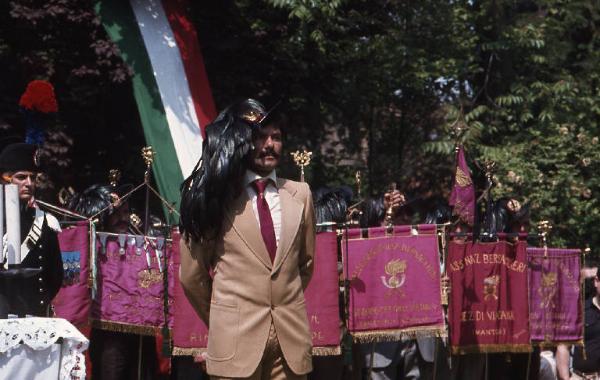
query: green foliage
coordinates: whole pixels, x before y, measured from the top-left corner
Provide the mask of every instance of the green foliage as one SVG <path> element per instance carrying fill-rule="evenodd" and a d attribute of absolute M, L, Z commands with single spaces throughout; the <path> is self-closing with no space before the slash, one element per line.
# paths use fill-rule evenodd
<path fill-rule="evenodd" d="M 598 95 L 600 58 L 598 54 L 599 37 L 597 27 L 600 20 L 598 3 L 559 1 L 519 2 L 482 2 L 474 2 L 470 12 L 473 16 L 470 30 L 480 41 L 478 59 L 484 72 L 471 75 L 467 79 L 473 91 L 448 108 L 446 128 L 449 132 L 454 123 L 463 123 L 468 129 L 462 138 L 474 160 L 490 159 L 497 162 L 495 197 L 508 196 L 528 202 L 532 208 L 532 221 L 549 220 L 554 224 L 553 243 L 581 247 L 586 245 L 597 246 L 600 240 L 594 229 L 600 223 L 599 184 L 596 174 L 599 167 L 600 148 L 598 144 L 600 99 Z M 430 152 L 448 151 L 451 145 L 439 143 L 424 146 Z"/>
<path fill-rule="evenodd" d="M 461 128 L 460 142 L 466 146 L 473 161 L 493 160 L 497 162 L 495 197 L 510 196 L 530 204 L 533 223 L 547 218 L 554 224 L 553 243 L 581 247 L 600 243 L 594 228 L 600 221 L 599 189 L 594 173 L 598 171 L 600 98 L 598 94 L 600 67 L 598 26 L 600 22 L 600 5 L 596 2 L 562 1 L 483 1 L 430 2 L 405 2 L 401 3 L 349 1 L 325 11 L 330 2 L 308 1 L 273 1 L 274 5 L 290 11 L 290 18 L 300 20 L 295 36 L 311 36 L 316 33 L 323 37 L 312 41 L 317 47 L 311 60 L 328 63 L 322 67 L 335 67 L 336 82 L 322 81 L 337 99 L 321 98 L 324 115 L 333 114 L 329 104 L 340 109 L 334 129 L 357 142 L 341 141 L 345 147 L 354 147 L 363 152 L 371 186 L 374 190 L 394 178 L 407 191 L 445 193 L 449 188 L 448 162 L 456 142 L 455 129 Z M 340 151 L 334 149 L 321 166 L 341 163 Z M 334 179 L 323 170 L 319 178 Z"/>
<path fill-rule="evenodd" d="M 144 168 L 141 160 L 131 159 L 139 157 L 139 150 L 144 144 L 143 137 L 129 83 L 131 71 L 120 59 L 118 50 L 107 37 L 93 8 L 94 0 L 20 0 L 0 2 L 0 63 L 2 67 L 0 74 L 0 140 L 6 136 L 24 136 L 24 122 L 18 108 L 18 101 L 28 82 L 34 79 L 45 79 L 53 83 L 59 106 L 58 118 L 48 131 L 48 137 L 42 151 L 42 157 L 49 175 L 41 186 L 45 194 L 37 194 L 47 201 L 56 202 L 56 192 L 63 187 L 71 186 L 77 190 L 96 182 L 106 182 L 108 169 L 118 167 L 122 169 L 127 180 L 138 181 L 143 175 Z M 139 168 L 133 163 L 139 161 Z"/>

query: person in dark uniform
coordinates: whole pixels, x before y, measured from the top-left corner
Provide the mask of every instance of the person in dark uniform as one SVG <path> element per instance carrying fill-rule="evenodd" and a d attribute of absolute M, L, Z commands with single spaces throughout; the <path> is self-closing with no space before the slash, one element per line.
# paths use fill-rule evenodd
<path fill-rule="evenodd" d="M 39 209 L 35 204 L 36 177 L 39 170 L 39 165 L 36 146 L 23 143 L 14 143 L 5 147 L 0 156 L 1 184 L 14 184 L 18 186 L 20 206 L 21 239 L 23 243 L 21 247 L 21 268 L 37 268 L 41 270 L 34 275 L 13 277 L 0 276 L 0 318 L 5 318 L 10 314 L 22 317 L 28 315 L 45 317 L 50 316 L 50 303 L 61 287 L 63 276 L 63 267 L 57 234 L 60 230 L 59 222 L 55 217 Z M 1 270 L 6 270 L 7 262 L 0 264 Z"/>

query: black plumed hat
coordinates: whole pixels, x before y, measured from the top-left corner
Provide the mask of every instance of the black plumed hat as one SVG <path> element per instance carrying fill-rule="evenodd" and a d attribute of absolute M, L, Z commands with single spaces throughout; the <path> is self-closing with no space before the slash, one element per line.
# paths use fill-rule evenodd
<path fill-rule="evenodd" d="M 110 185 L 94 184 L 81 192 L 74 195 L 69 202 L 68 209 L 86 217 L 97 216 L 100 221 L 100 225 L 104 225 L 106 217 L 114 212 L 116 203 L 133 189 L 133 185 L 129 184 L 125 184 L 117 186 Z M 106 211 L 99 214 L 102 210 Z"/>
<path fill-rule="evenodd" d="M 36 172 L 40 170 L 40 164 L 37 146 L 24 143 L 12 143 L 5 147 L 0 154 L 0 172 L 4 173 L 6 172 L 27 171 Z"/>

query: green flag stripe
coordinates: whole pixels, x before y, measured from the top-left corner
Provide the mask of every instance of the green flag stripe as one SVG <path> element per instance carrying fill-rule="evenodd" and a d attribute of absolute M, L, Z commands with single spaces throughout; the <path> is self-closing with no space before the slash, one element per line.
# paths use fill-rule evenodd
<path fill-rule="evenodd" d="M 170 133 L 160 95 L 149 59 L 134 15 L 128 1 L 118 0 L 102 0 L 95 5 L 96 12 L 101 18 L 104 27 L 112 41 L 116 43 L 121 53 L 122 59 L 135 71 L 132 79 L 134 96 L 136 101 L 147 144 L 152 146 L 156 154 L 153 166 L 153 170 L 161 195 L 170 202 L 175 202 L 178 210 L 180 195 L 179 186 L 184 179 L 178 161 L 174 145 Z M 170 223 L 177 223 L 176 215 L 170 215 L 164 207 L 166 219 Z"/>

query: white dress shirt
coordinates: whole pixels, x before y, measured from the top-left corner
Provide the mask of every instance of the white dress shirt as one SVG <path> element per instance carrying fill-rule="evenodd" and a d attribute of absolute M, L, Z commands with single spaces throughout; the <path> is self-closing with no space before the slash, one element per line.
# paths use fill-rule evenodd
<path fill-rule="evenodd" d="M 246 189 L 249 199 L 251 200 L 255 217 L 260 229 L 260 222 L 257 207 L 257 199 L 258 195 L 252 183 L 256 180 L 267 178 L 269 179 L 264 195 L 270 210 L 277 244 L 279 244 L 281 231 L 281 205 L 277 185 L 277 179 L 275 171 L 272 171 L 267 177 L 262 177 L 253 171 L 247 170 L 245 177 Z"/>

